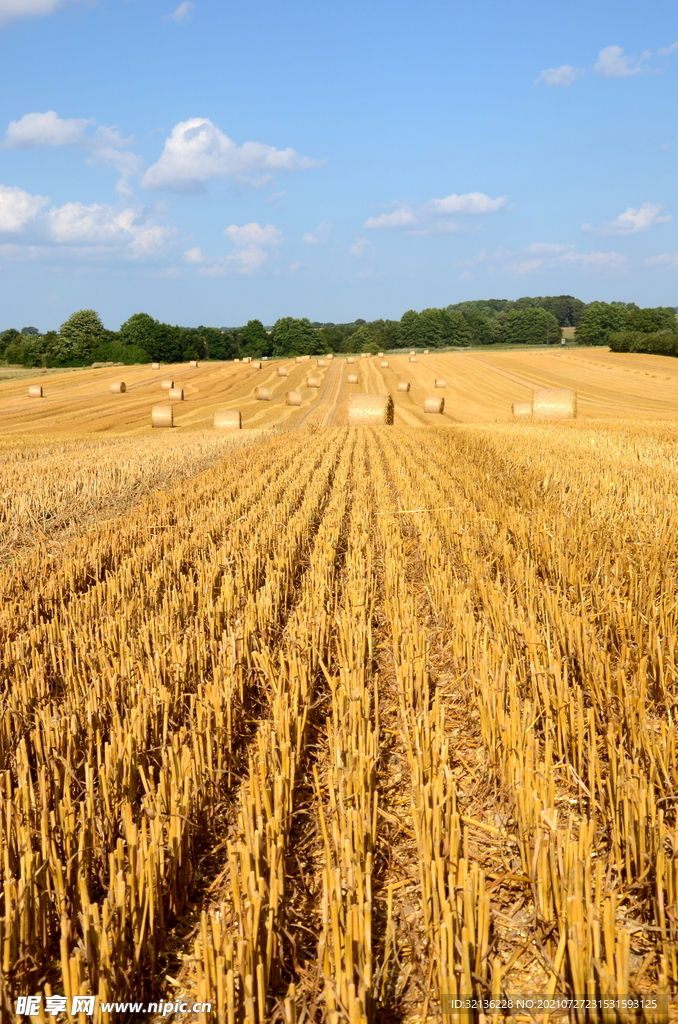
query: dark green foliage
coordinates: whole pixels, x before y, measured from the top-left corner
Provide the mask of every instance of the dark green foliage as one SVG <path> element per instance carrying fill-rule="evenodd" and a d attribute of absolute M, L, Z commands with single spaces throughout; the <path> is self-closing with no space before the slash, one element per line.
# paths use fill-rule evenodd
<path fill-rule="evenodd" d="M 312 326 L 307 318 L 298 319 L 290 317 L 285 317 L 277 320 L 272 333 L 272 340 L 273 344 L 272 353 L 275 356 L 300 355 L 320 353 L 324 351 L 320 346 L 322 342 L 318 332 Z"/>
<path fill-rule="evenodd" d="M 612 352 L 630 352 L 678 356 L 678 333 L 674 329 L 655 332 L 629 331 L 611 333 L 608 342 Z"/>
<path fill-rule="evenodd" d="M 104 339 L 104 326 L 95 310 L 85 309 L 73 313 L 61 326 L 58 337 L 54 342 L 54 346 L 50 359 L 57 360 L 51 365 L 74 366 L 81 366 L 91 364 L 93 352 Z"/>
<path fill-rule="evenodd" d="M 634 307 L 628 310 L 627 327 L 629 331 L 649 333 L 662 332 L 666 331 L 678 334 L 678 324 L 673 310 L 669 307 L 640 308 Z"/>
<path fill-rule="evenodd" d="M 560 341 L 560 328 L 554 315 L 541 307 L 525 307 L 511 309 L 505 314 L 505 318 L 502 328 L 502 341 L 509 343 L 523 343 L 532 345 L 553 344 Z"/>
<path fill-rule="evenodd" d="M 579 344 L 590 345 L 606 345 L 611 334 L 625 330 L 627 326 L 629 313 L 625 305 L 620 303 L 610 303 L 594 302 L 587 307 L 578 323 L 575 337 Z"/>

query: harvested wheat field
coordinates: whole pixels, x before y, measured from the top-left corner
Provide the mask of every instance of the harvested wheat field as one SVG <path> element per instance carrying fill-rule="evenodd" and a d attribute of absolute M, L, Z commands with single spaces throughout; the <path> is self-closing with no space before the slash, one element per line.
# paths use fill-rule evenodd
<path fill-rule="evenodd" d="M 360 385 L 345 385 L 346 359 L 334 359 L 310 393 L 303 363 L 279 379 L 276 363 L 124 369 L 128 393 L 112 395 L 105 371 L 70 372 L 50 412 L 42 411 L 60 375 L 45 378 L 45 399 L 25 399 L 28 379 L 0 384 L 1 550 L 0 1004 L 4 1021 L 22 994 L 94 995 L 96 1024 L 140 1019 L 225 1024 L 445 1024 L 500 1020 L 481 1001 L 558 996 L 582 1001 L 570 1014 L 577 1023 L 675 1019 L 673 996 L 678 988 L 678 646 L 678 524 L 673 507 L 678 474 L 677 370 L 658 357 L 617 357 L 596 351 L 456 355 L 360 360 Z M 563 422 L 510 422 L 512 401 L 525 401 L 534 386 L 578 388 L 578 419 Z M 393 396 L 394 426 L 335 425 L 355 391 Z M 186 397 L 174 407 L 179 429 L 152 432 L 149 411 L 170 376 Z M 444 415 L 426 418 L 421 409 L 438 376 L 446 379 Z M 244 430 L 211 430 L 215 409 L 241 409 Z M 301 408 L 285 404 L 290 387 L 302 393 Z M 256 402 L 254 386 L 271 388 L 272 401 Z"/>

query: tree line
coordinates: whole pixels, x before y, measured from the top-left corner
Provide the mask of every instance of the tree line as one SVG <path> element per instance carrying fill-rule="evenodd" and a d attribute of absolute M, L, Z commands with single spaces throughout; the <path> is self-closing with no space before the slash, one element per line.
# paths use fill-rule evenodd
<path fill-rule="evenodd" d="M 198 359 L 226 360 L 245 357 L 278 357 L 335 352 L 374 352 L 401 348 L 436 349 L 505 343 L 536 345 L 560 343 L 564 327 L 574 327 L 576 342 L 587 345 L 609 345 L 616 351 L 659 351 L 678 356 L 677 308 L 667 307 L 640 308 L 635 303 L 585 303 L 571 295 L 471 301 L 417 311 L 408 309 L 399 320 L 357 320 L 344 324 L 312 322 L 305 318 L 282 317 L 269 329 L 257 318 L 238 328 L 182 327 L 161 322 L 143 312 L 132 315 L 117 332 L 107 330 L 94 310 L 78 310 L 57 330 L 41 334 L 36 328 L 10 329 L 0 333 L 0 356 L 6 363 L 32 367 L 86 366 L 98 361 L 131 364 L 154 361 L 172 363 Z"/>

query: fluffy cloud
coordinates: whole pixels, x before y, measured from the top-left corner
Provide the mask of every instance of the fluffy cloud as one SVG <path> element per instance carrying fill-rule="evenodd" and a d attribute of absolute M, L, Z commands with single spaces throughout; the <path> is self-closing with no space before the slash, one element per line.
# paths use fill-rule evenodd
<path fill-rule="evenodd" d="M 538 270 L 545 271 L 562 270 L 564 266 L 573 265 L 613 273 L 624 272 L 628 265 L 628 259 L 625 255 L 614 252 L 603 252 L 599 251 L 583 252 L 578 251 L 575 246 L 551 243 L 533 243 L 525 247 L 512 251 L 501 249 L 492 252 L 482 251 L 473 259 L 460 261 L 459 265 L 468 268 L 483 265 L 490 269 L 516 277 L 522 277 Z M 463 273 L 468 275 L 468 269 Z"/>
<path fill-rule="evenodd" d="M 20 17 L 48 15 L 63 5 L 61 0 L 0 0 L 0 23 L 5 23 Z"/>
<path fill-rule="evenodd" d="M 270 259 L 271 253 L 279 247 L 283 240 L 282 232 L 272 224 L 262 226 L 257 221 L 242 226 L 231 225 L 224 229 L 224 234 L 233 242 L 234 252 L 228 256 L 216 259 L 209 258 L 197 247 L 188 250 L 183 254 L 188 263 L 201 267 L 199 271 L 203 276 L 221 277 L 233 272 L 247 275 L 251 275 Z"/>
<path fill-rule="evenodd" d="M 158 161 L 147 170 L 142 180 L 144 187 L 177 191 L 194 191 L 210 178 L 221 176 L 234 176 L 251 184 L 262 185 L 269 181 L 271 171 L 302 169 L 320 166 L 322 162 L 301 156 L 292 149 L 279 150 L 274 147 L 254 142 L 247 142 L 239 146 L 221 131 L 213 122 L 206 118 L 192 118 L 176 125 L 165 142 L 164 149 Z"/>
<path fill-rule="evenodd" d="M 638 208 L 629 207 L 612 221 L 601 224 L 598 229 L 594 229 L 591 224 L 582 224 L 582 230 L 589 231 L 597 230 L 599 234 L 612 235 L 629 235 L 643 232 L 656 225 L 672 222 L 672 215 L 660 216 L 661 204 L 644 203 Z"/>
<path fill-rule="evenodd" d="M 571 86 L 585 71 L 569 65 L 563 65 L 556 68 L 552 68 L 543 70 L 536 81 L 551 86 Z"/>
<path fill-rule="evenodd" d="M 598 60 L 593 70 L 606 77 L 617 78 L 639 74 L 646 70 L 643 65 L 652 54 L 649 50 L 644 51 L 638 58 L 625 54 L 623 48 L 613 45 L 601 49 L 598 55 Z"/>
<path fill-rule="evenodd" d="M 166 16 L 163 20 L 171 20 L 178 24 L 184 24 L 189 20 L 196 5 L 188 0 L 184 0 L 172 13 Z"/>
<path fill-rule="evenodd" d="M 0 185 L 0 232 L 7 233 L 17 233 L 22 231 L 35 220 L 42 209 L 49 201 L 48 197 L 33 195 L 17 187 Z"/>
<path fill-rule="evenodd" d="M 117 128 L 105 125 L 98 126 L 92 135 L 85 130 L 97 123 L 94 118 L 60 118 L 56 111 L 26 113 L 20 120 L 10 122 L 1 146 L 5 149 L 25 149 L 46 146 L 56 147 L 73 146 L 88 151 L 88 163 L 109 166 L 120 174 L 117 190 L 125 196 L 132 192 L 129 180 L 142 172 L 144 160 L 127 149 L 133 140 L 123 138 Z"/>
<path fill-rule="evenodd" d="M 475 216 L 495 213 L 506 207 L 507 196 L 492 199 L 483 193 L 472 192 L 464 194 L 452 194 L 441 199 L 432 199 L 427 203 L 415 208 L 407 204 L 399 204 L 391 212 L 367 219 L 363 227 L 370 229 L 406 229 L 407 233 L 423 235 L 438 233 L 450 233 L 465 229 L 455 221 L 449 218 L 453 216 Z"/>
<path fill-rule="evenodd" d="M 666 267 L 668 269 L 678 269 L 678 252 L 674 252 L 657 255 L 649 258 L 645 261 L 646 265 Z"/>
<path fill-rule="evenodd" d="M 305 243 L 315 245 L 327 243 L 332 229 L 332 224 L 326 222 L 322 222 L 316 227 L 315 231 L 306 233 L 302 237 Z"/>

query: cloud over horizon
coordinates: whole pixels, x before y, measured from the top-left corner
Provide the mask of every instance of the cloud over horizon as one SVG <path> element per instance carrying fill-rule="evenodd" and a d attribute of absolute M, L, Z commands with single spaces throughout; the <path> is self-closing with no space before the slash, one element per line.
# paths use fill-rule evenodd
<path fill-rule="evenodd" d="M 663 206 L 660 204 L 645 202 L 638 208 L 629 207 L 612 221 L 603 223 L 596 228 L 586 222 L 582 226 L 582 231 L 595 232 L 602 235 L 633 235 L 647 230 L 653 226 L 670 223 L 673 219 L 670 214 L 659 216 Z"/>
<path fill-rule="evenodd" d="M 453 216 L 478 216 L 496 213 L 505 208 L 508 196 L 493 199 L 481 192 L 473 192 L 460 195 L 454 193 L 441 199 L 436 198 L 416 208 L 406 203 L 395 204 L 395 210 L 366 220 L 363 226 L 368 229 L 406 229 L 407 233 L 421 235 L 451 233 L 470 229 L 449 218 Z"/>

